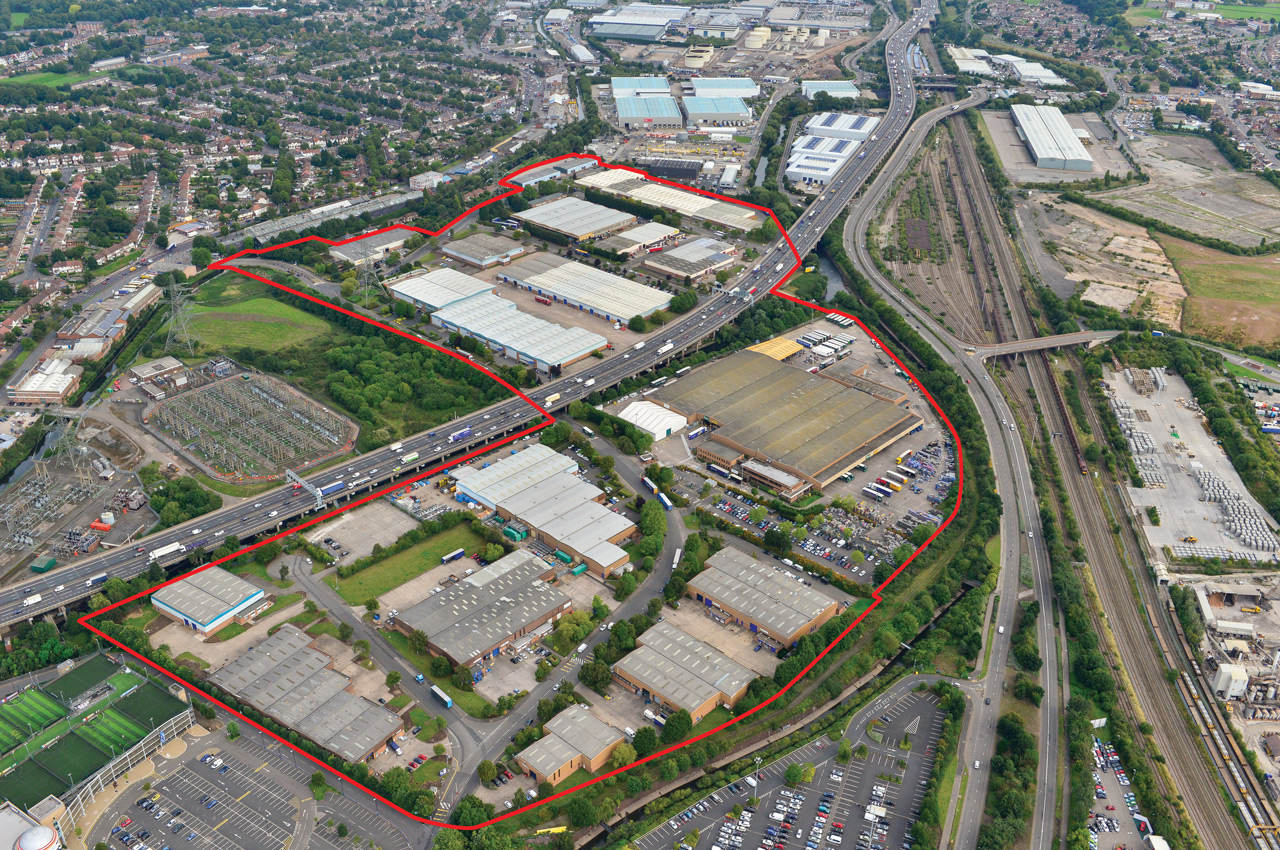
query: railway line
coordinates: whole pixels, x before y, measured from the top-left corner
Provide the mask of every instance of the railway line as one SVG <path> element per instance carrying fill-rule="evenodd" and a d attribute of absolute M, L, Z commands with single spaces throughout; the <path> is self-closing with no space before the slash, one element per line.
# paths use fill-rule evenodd
<path fill-rule="evenodd" d="M 1229 812 L 1178 709 L 1164 674 L 1166 667 L 1133 599 L 1129 573 L 1119 557 L 1110 534 L 1111 523 L 1102 506 L 1090 476 L 1078 474 L 1081 454 L 1078 439 L 1046 356 L 1024 357 L 1025 370 L 1012 369 L 1013 400 L 1025 409 L 1029 408 L 1029 388 L 1041 402 L 1040 413 L 1050 431 L 1070 435 L 1067 441 L 1051 441 L 1078 521 L 1107 623 L 1115 637 L 1119 657 L 1111 658 L 1128 672 L 1137 696 L 1137 705 L 1127 706 L 1128 698 L 1122 692 L 1120 701 L 1132 721 L 1142 716 L 1154 727 L 1154 734 L 1176 788 L 1167 787 L 1158 770 L 1154 771 L 1163 792 L 1172 800 L 1182 796 L 1192 823 L 1210 848 L 1225 850 L 1243 850 L 1249 846 Z M 1008 307 L 1009 328 L 997 320 L 997 336 L 1010 332 L 1020 340 L 1037 334 L 1021 283 L 1022 276 L 1010 242 L 1002 237 L 1004 226 L 989 193 L 972 193 L 977 207 L 995 266 L 999 295 L 992 309 L 997 317 Z M 979 175 L 979 164 L 967 133 L 957 132 L 957 146 L 963 166 L 970 175 Z"/>

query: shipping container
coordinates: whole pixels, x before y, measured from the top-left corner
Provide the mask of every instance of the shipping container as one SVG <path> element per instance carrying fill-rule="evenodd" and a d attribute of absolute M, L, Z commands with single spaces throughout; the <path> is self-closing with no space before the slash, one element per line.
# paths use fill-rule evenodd
<path fill-rule="evenodd" d="M 465 556 L 465 548 L 460 548 L 441 557 L 441 564 L 446 563 L 461 559 Z"/>

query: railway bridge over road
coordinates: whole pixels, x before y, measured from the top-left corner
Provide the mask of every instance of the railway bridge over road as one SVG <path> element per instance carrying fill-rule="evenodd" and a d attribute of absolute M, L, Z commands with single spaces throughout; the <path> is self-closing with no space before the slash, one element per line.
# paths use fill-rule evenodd
<path fill-rule="evenodd" d="M 966 347 L 966 353 L 984 360 L 995 357 L 1019 353 L 1061 348 L 1066 346 L 1083 345 L 1089 347 L 1111 339 L 1125 332 L 1118 330 L 1106 330 L 1104 331 L 1087 331 L 1010 341 L 991 345 L 974 345 Z"/>

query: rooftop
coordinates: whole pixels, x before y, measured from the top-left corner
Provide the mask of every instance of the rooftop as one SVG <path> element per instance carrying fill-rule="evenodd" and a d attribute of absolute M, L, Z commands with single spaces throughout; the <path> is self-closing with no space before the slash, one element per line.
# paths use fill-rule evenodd
<path fill-rule="evenodd" d="M 595 717 L 583 705 L 575 704 L 568 707 L 553 717 L 544 726 L 545 736 L 520 753 L 520 757 L 540 776 L 552 775 L 564 765 L 581 757 L 589 761 L 594 760 L 622 739 L 622 733 Z"/>
<path fill-rule="evenodd" d="M 606 346 L 609 342 L 604 336 L 577 327 L 567 328 L 520 311 L 515 303 L 485 292 L 435 311 L 433 321 L 458 327 L 473 336 L 548 365 L 561 365 L 574 362 Z"/>
<path fill-rule="evenodd" d="M 200 572 L 169 585 L 154 593 L 152 597 L 153 602 L 162 604 L 190 619 L 206 626 L 225 614 L 242 606 L 246 603 L 264 596 L 264 592 L 247 581 L 218 567 L 210 567 Z"/>
<path fill-rule="evenodd" d="M 544 445 L 536 443 L 514 455 L 510 455 L 481 470 L 473 465 L 459 467 L 452 472 L 453 477 L 463 485 L 466 490 L 488 506 L 493 507 L 529 487 L 558 473 L 573 472 L 578 468 L 576 462 Z"/>
<path fill-rule="evenodd" d="M 725 701 L 734 697 L 756 677 L 752 671 L 729 658 L 718 650 L 683 631 L 670 622 L 663 621 L 646 630 L 637 640 L 638 648 L 618 661 L 614 667 L 684 709 L 693 713 L 711 699 Z"/>
<path fill-rule="evenodd" d="M 550 254 L 539 254 L 517 262 L 508 268 L 507 275 L 536 289 L 572 303 L 582 304 L 594 312 L 626 320 L 636 315 L 647 315 L 670 305 L 671 294 L 636 282 L 600 269 Z"/>
<path fill-rule="evenodd" d="M 470 261 L 483 265 L 495 262 L 505 262 L 525 252 L 525 247 L 512 240 L 485 233 L 476 233 L 465 238 L 448 243 L 442 250 L 445 255 Z"/>
<path fill-rule="evenodd" d="M 682 117 L 677 101 L 671 96 L 616 96 L 616 105 L 618 116 L 621 120 L 669 119 L 679 122 Z"/>
<path fill-rule="evenodd" d="M 426 309 L 433 311 L 484 292 L 492 291 L 495 286 L 491 283 L 450 268 L 442 268 L 429 271 L 415 271 L 388 282 L 388 290 L 401 297 L 425 305 Z"/>
<path fill-rule="evenodd" d="M 760 561 L 732 547 L 726 547 L 707 559 L 704 571 L 689 580 L 688 585 L 691 591 L 707 596 L 748 616 L 777 636 L 791 636 L 816 619 L 837 600 L 805 585 L 799 577 L 770 562 Z"/>
<path fill-rule="evenodd" d="M 514 218 L 556 231 L 578 239 L 586 238 L 618 228 L 635 221 L 635 216 L 574 197 L 563 197 L 514 214 Z"/>

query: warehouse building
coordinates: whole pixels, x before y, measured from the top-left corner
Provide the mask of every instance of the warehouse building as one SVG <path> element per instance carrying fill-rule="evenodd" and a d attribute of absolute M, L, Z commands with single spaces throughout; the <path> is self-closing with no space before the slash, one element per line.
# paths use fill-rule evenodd
<path fill-rule="evenodd" d="M 329 254 L 335 260 L 357 267 L 383 261 L 391 253 L 404 247 L 406 241 L 413 236 L 413 232 L 397 228 L 389 231 L 358 238 L 341 245 L 330 248 Z"/>
<path fill-rule="evenodd" d="M 758 560 L 735 548 L 726 547 L 707 559 L 704 570 L 689 580 L 687 594 L 705 608 L 707 614 L 722 624 L 732 624 L 746 628 L 767 649 L 773 651 L 794 646 L 801 637 L 812 633 L 848 607 L 848 602 L 818 591 L 805 583 L 804 577 L 771 562 Z"/>
<path fill-rule="evenodd" d="M 545 374 L 579 361 L 608 346 L 608 341 L 604 336 L 579 328 L 567 328 L 520 311 L 515 303 L 488 293 L 482 293 L 436 311 L 431 316 L 431 321 L 445 330 L 480 340 L 491 350 Z"/>
<path fill-rule="evenodd" d="M 443 268 L 427 271 L 414 271 L 388 282 L 387 288 L 395 299 L 411 303 L 418 309 L 425 312 L 433 312 L 485 292 L 491 292 L 495 289 L 492 284 L 453 269 Z"/>
<path fill-rule="evenodd" d="M 207 637 L 233 622 L 247 624 L 270 604 L 262 589 L 235 575 L 217 567 L 211 567 L 167 586 L 152 595 L 151 600 L 153 607 L 173 620 L 195 630 L 201 637 Z"/>
<path fill-rule="evenodd" d="M 664 158 L 659 159 L 643 159 L 638 163 L 644 171 L 651 175 L 671 180 L 677 180 L 685 182 L 692 182 L 701 174 L 703 166 L 702 161 Z"/>
<path fill-rule="evenodd" d="M 695 282 L 733 265 L 738 260 L 734 245 L 709 237 L 694 239 L 675 247 L 666 249 L 662 252 L 649 254 L 642 264 L 643 270 L 675 280 Z"/>
<path fill-rule="evenodd" d="M 745 694 L 755 674 L 708 644 L 696 638 L 665 620 L 653 626 L 636 638 L 637 648 L 614 664 L 612 671 L 615 679 L 637 695 L 658 704 L 668 711 L 687 710 L 695 724 L 717 707 L 733 708 Z"/>
<path fill-rule="evenodd" d="M 811 136 L 818 136 L 860 142 L 868 141 L 881 119 L 876 117 L 852 114 L 824 112 L 814 116 L 806 123 L 804 133 Z"/>
<path fill-rule="evenodd" d="M 745 126 L 753 122 L 752 112 L 741 97 L 711 96 L 692 96 L 684 98 L 682 104 L 689 126 L 714 126 L 718 127 Z"/>
<path fill-rule="evenodd" d="M 1038 168 L 1086 172 L 1093 170 L 1093 160 L 1070 125 L 1057 107 L 1016 104 L 1011 107 L 1011 114 L 1020 137 L 1026 144 Z"/>
<path fill-rule="evenodd" d="M 157 380 L 182 371 L 186 368 L 181 361 L 171 356 L 165 356 L 155 360 L 136 365 L 129 370 L 129 375 L 140 382 Z"/>
<path fill-rule="evenodd" d="M 629 404 L 617 414 L 621 419 L 634 425 L 652 436 L 656 442 L 684 430 L 688 424 L 684 417 L 650 401 L 637 401 Z"/>
<path fill-rule="evenodd" d="M 534 539 L 564 553 L 570 562 L 581 564 L 603 579 L 628 569 L 629 557 L 619 544 L 635 536 L 636 526 L 623 515 L 610 511 L 603 503 L 606 494 L 577 475 L 578 467 L 575 461 L 544 446 L 535 445 L 481 469 L 470 466 L 459 467 L 454 473 L 459 493 L 493 510 L 503 519 L 514 520 L 527 527 Z"/>
<path fill-rule="evenodd" d="M 668 95 L 639 97 L 627 96 L 614 98 L 619 121 L 626 130 L 677 129 L 684 127 L 682 114 L 676 100 Z"/>
<path fill-rule="evenodd" d="M 18 404 L 61 404 L 67 402 L 79 387 L 84 368 L 67 359 L 51 358 L 41 361 L 16 384 L 7 386 L 6 391 L 9 401 Z"/>
<path fill-rule="evenodd" d="M 577 183 L 585 188 L 592 188 L 606 193 L 629 198 L 651 206 L 676 212 L 680 215 L 743 231 L 750 231 L 760 225 L 764 216 L 756 210 L 676 187 L 652 181 L 625 169 L 606 169 L 593 172 L 578 178 Z"/>
<path fill-rule="evenodd" d="M 825 185 L 831 182 L 848 163 L 861 143 L 842 138 L 802 135 L 794 140 L 784 171 L 786 178 L 797 184 Z"/>
<path fill-rule="evenodd" d="M 812 101 L 819 92 L 835 98 L 858 99 L 861 94 L 856 84 L 849 80 L 812 80 L 808 81 L 801 81 L 802 95 L 807 99 Z"/>
<path fill-rule="evenodd" d="M 517 755 L 516 759 L 535 783 L 550 782 L 553 786 L 579 769 L 595 773 L 606 765 L 615 748 L 623 741 L 622 733 L 595 717 L 582 704 L 573 704 L 554 716 L 543 725 L 544 736 Z"/>
<path fill-rule="evenodd" d="M 445 256 L 478 268 L 486 269 L 496 265 L 504 265 L 525 253 L 525 248 L 512 240 L 484 233 L 477 233 L 462 239 L 448 243 L 441 251 Z"/>
<path fill-rule="evenodd" d="M 705 420 L 716 427 L 707 443 L 715 442 L 807 481 L 813 488 L 821 488 L 924 424 L 921 417 L 899 406 L 887 403 L 837 381 L 798 369 L 759 352 L 741 351 L 694 370 L 674 384 L 662 386 L 648 398 L 684 415 L 689 422 Z"/>
<path fill-rule="evenodd" d="M 649 222 L 606 238 L 595 243 L 597 247 L 626 256 L 632 256 L 652 248 L 664 245 L 681 233 L 677 228 L 655 222 Z"/>
<path fill-rule="evenodd" d="M 563 179 L 583 170 L 597 166 L 597 162 L 593 159 L 586 157 L 565 157 L 567 158 L 545 165 L 530 167 L 511 176 L 510 181 L 520 186 L 525 187 L 554 179 Z"/>
<path fill-rule="evenodd" d="M 605 235 L 637 223 L 635 216 L 574 197 L 562 197 L 513 214 L 513 218 L 545 229 L 579 241 Z"/>
<path fill-rule="evenodd" d="M 694 77 L 683 84 L 689 93 L 698 97 L 726 97 L 744 99 L 754 98 L 760 95 L 760 86 L 751 79 L 746 77 Z"/>
<path fill-rule="evenodd" d="M 450 660 L 453 664 L 471 667 L 487 658 L 495 657 L 518 639 L 572 612 L 572 603 L 568 596 L 548 582 L 554 578 L 554 568 L 528 551 L 517 550 L 437 591 L 395 617 L 394 627 L 407 634 L 419 629 L 429 637 L 429 650 Z"/>
<path fill-rule="evenodd" d="M 639 77 L 612 77 L 610 82 L 611 92 L 615 98 L 630 97 L 669 97 L 671 93 L 670 85 L 667 79 L 661 76 L 641 76 Z"/>
<path fill-rule="evenodd" d="M 811 484 L 801 478 L 753 459 L 743 461 L 740 468 L 742 476 L 750 482 L 761 485 L 777 493 L 781 498 L 789 503 L 794 503 L 812 490 Z"/>
<path fill-rule="evenodd" d="M 670 294 L 599 269 L 549 254 L 539 254 L 512 265 L 499 274 L 498 279 L 552 300 L 613 322 L 626 322 L 636 315 L 647 316 L 670 305 Z"/>
<path fill-rule="evenodd" d="M 389 743 L 405 725 L 396 714 L 373 702 L 350 692 L 351 679 L 332 669 L 333 659 L 312 646 L 312 638 L 293 624 L 285 624 L 209 677 L 210 681 L 277 721 L 352 764 L 371 760 L 386 750 Z"/>

